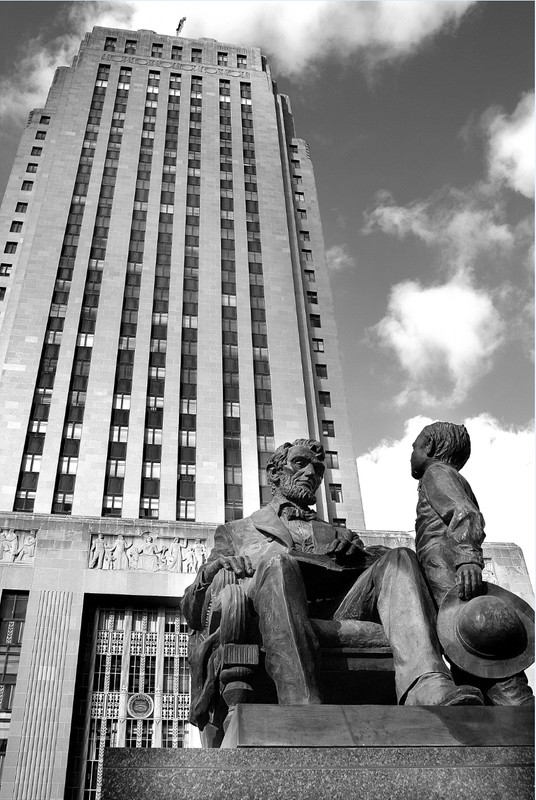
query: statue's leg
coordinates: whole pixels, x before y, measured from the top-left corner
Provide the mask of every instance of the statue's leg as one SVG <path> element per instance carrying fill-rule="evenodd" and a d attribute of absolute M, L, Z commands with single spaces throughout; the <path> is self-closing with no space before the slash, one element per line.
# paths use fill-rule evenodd
<path fill-rule="evenodd" d="M 334 619 L 365 619 L 381 622 L 393 652 L 397 698 L 399 702 L 421 676 L 431 673 L 442 673 L 451 681 L 449 672 L 442 659 L 440 645 L 436 635 L 436 618 L 434 606 L 421 574 L 415 554 L 407 548 L 397 548 L 388 552 L 359 577 L 344 599 L 334 615 Z"/>
<path fill-rule="evenodd" d="M 265 661 L 266 669 L 276 686 L 279 703 L 285 705 L 317 704 L 322 702 L 318 678 L 319 646 L 307 615 L 307 602 L 303 581 L 298 563 L 286 553 L 280 553 L 259 561 L 254 577 L 248 582 L 247 592 L 259 617 L 259 628 L 266 654 Z"/>

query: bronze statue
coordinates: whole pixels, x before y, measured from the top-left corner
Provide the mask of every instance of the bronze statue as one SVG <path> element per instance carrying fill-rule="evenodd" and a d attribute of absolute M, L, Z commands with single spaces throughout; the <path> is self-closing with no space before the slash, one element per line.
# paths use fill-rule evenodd
<path fill-rule="evenodd" d="M 416 553 L 437 608 L 445 604 L 444 613 L 460 615 L 469 623 L 469 602 L 485 593 L 498 599 L 471 604 L 471 611 L 483 619 L 487 612 L 490 625 L 494 625 L 493 619 L 502 619 L 517 635 L 519 642 L 523 641 L 525 616 L 530 617 L 529 606 L 504 590 L 490 589 L 482 579 L 483 566 L 482 543 L 485 537 L 483 517 L 469 483 L 459 472 L 470 456 L 471 448 L 469 434 L 464 426 L 445 422 L 436 422 L 425 427 L 414 442 L 411 458 L 411 474 L 419 482 L 416 527 Z M 534 702 L 534 696 L 520 667 L 531 663 L 530 638 L 535 639 L 529 634 L 521 653 L 515 645 L 510 653 L 510 663 L 498 667 L 501 677 L 497 677 L 498 657 L 479 659 L 478 653 L 460 655 L 452 669 L 456 682 L 478 686 L 492 705 L 520 705 Z M 488 625 L 488 635 L 496 639 L 500 631 L 490 631 Z M 495 670 L 489 667 L 495 661 Z"/>
<path fill-rule="evenodd" d="M 324 449 L 319 442 L 303 438 L 278 447 L 266 467 L 273 494 L 272 502 L 248 518 L 220 525 L 216 531 L 214 549 L 183 597 L 183 613 L 195 632 L 190 653 L 192 672 L 192 702 L 191 721 L 203 730 L 218 691 L 221 662 L 214 655 L 216 645 L 224 641 L 250 641 L 255 626 L 265 652 L 265 669 L 276 686 L 278 704 L 308 704 L 323 703 L 318 674 L 319 645 L 310 617 L 326 620 L 366 620 L 381 623 L 393 653 L 398 703 L 409 705 L 434 705 L 483 704 L 481 692 L 472 686 L 456 686 L 442 658 L 435 630 L 435 611 L 414 553 L 406 548 L 366 548 L 357 534 L 344 528 L 336 528 L 318 519 L 311 508 L 324 473 Z M 206 628 L 207 617 L 214 613 L 214 595 L 220 597 L 223 631 Z M 235 639 L 226 635 L 233 628 Z M 222 614 L 231 606 L 233 613 Z"/>

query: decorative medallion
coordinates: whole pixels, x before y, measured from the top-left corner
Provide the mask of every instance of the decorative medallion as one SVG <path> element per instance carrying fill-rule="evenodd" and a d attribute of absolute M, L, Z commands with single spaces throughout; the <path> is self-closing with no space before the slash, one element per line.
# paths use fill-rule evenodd
<path fill-rule="evenodd" d="M 148 695 L 144 693 L 137 693 L 130 697 L 127 703 L 127 711 L 130 716 L 137 719 L 144 719 L 150 716 L 154 707 L 153 699 Z"/>

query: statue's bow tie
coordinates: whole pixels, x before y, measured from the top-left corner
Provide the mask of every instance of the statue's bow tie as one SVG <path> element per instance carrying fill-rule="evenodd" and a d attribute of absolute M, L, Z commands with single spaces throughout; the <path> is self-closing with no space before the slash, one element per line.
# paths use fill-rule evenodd
<path fill-rule="evenodd" d="M 316 512 L 310 509 L 303 509 L 292 505 L 284 508 L 283 513 L 286 518 L 290 520 L 295 519 L 310 521 L 316 518 Z"/>

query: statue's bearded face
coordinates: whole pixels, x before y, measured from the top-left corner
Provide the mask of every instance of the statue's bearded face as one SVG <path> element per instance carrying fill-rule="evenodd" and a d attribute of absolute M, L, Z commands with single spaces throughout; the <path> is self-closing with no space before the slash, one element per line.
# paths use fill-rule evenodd
<path fill-rule="evenodd" d="M 322 480 L 324 469 L 324 465 L 314 452 L 306 447 L 299 445 L 290 448 L 285 462 L 278 472 L 274 483 L 277 487 L 277 491 L 286 498 L 301 506 L 309 506 L 315 502 L 315 494 Z"/>

